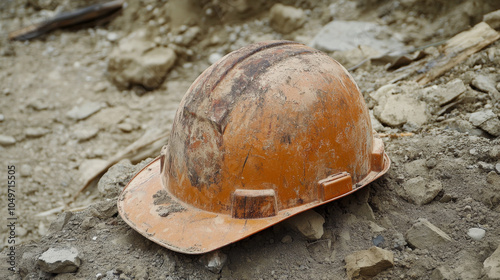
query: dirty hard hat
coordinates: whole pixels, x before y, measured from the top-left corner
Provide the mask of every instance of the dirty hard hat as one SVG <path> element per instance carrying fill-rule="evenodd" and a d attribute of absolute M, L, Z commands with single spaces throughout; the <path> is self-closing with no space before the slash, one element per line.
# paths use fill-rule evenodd
<path fill-rule="evenodd" d="M 384 150 L 383 142 L 373 134 L 368 110 L 362 95 L 349 73 L 337 62 L 322 52 L 298 43 L 286 41 L 269 41 L 250 45 L 229 54 L 204 71 L 190 87 L 181 102 L 176 114 L 168 145 L 163 148 L 160 155 L 131 180 L 119 197 L 118 206 L 121 217 L 133 228 L 149 239 L 174 251 L 191 254 L 205 253 L 242 239 L 304 211 L 347 195 L 361 188 L 382 175 L 389 169 L 390 161 Z"/>

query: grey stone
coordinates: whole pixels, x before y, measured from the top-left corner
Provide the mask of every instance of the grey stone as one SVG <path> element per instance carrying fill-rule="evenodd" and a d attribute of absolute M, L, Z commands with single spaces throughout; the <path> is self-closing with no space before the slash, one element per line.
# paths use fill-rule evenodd
<path fill-rule="evenodd" d="M 93 204 L 90 208 L 90 212 L 91 212 L 93 216 L 98 218 L 103 219 L 109 218 L 118 213 L 116 202 L 114 199 L 106 199 L 106 200 Z"/>
<path fill-rule="evenodd" d="M 440 181 L 436 180 L 429 182 L 422 177 L 417 177 L 411 179 L 404 183 L 403 187 L 405 191 L 405 198 L 409 200 L 415 204 L 420 206 L 431 202 L 439 193 L 442 189 L 442 185 Z"/>
<path fill-rule="evenodd" d="M 387 250 L 382 249 L 374 246 L 367 250 L 359 251 L 353 253 L 345 257 L 346 267 L 348 279 L 364 279 L 367 277 L 373 277 L 385 270 L 394 266 L 394 257 L 392 252 Z"/>
<path fill-rule="evenodd" d="M 495 165 L 495 169 L 497 173 L 500 173 L 500 163 L 498 163 Z"/>
<path fill-rule="evenodd" d="M 453 240 L 443 231 L 432 224 L 425 218 L 420 218 L 406 233 L 406 239 L 409 244 L 419 249 L 429 249 L 437 245 L 447 243 Z"/>
<path fill-rule="evenodd" d="M 107 82 L 98 82 L 93 88 L 94 92 L 103 92 L 107 90 L 108 89 L 108 85 Z"/>
<path fill-rule="evenodd" d="M 47 129 L 40 127 L 33 127 L 29 128 L 26 128 L 24 132 L 27 138 L 37 138 L 45 135 L 49 133 L 50 131 Z"/>
<path fill-rule="evenodd" d="M 139 85 L 149 89 L 154 89 L 160 86 L 165 78 L 167 73 L 173 66 L 177 58 L 175 52 L 171 49 L 163 47 L 156 47 L 155 44 L 147 39 L 144 31 L 140 30 L 120 40 L 118 46 L 113 50 L 109 56 L 109 61 L 107 69 L 111 81 L 120 89 L 127 89 L 134 85 Z"/>
<path fill-rule="evenodd" d="M 393 241 L 393 247 L 396 249 L 400 250 L 400 251 L 404 249 L 404 246 L 408 245 L 405 239 L 403 234 L 398 232 L 394 234 Z"/>
<path fill-rule="evenodd" d="M 73 132 L 73 136 L 79 141 L 85 141 L 93 138 L 98 134 L 99 130 L 97 127 L 80 127 L 82 128 L 78 128 Z"/>
<path fill-rule="evenodd" d="M 395 95 L 390 95 L 380 100 L 378 105 L 374 109 L 374 115 L 380 122 L 391 127 L 398 127 L 410 122 L 415 126 L 420 126 L 426 123 L 428 119 L 426 111 L 427 106 L 425 102 L 400 94 Z"/>
<path fill-rule="evenodd" d="M 100 179 L 97 186 L 99 191 L 104 197 L 111 198 L 117 196 L 132 177 L 137 170 L 137 168 L 131 164 L 130 160 L 125 159 L 110 167 L 108 170 Z"/>
<path fill-rule="evenodd" d="M 33 109 L 37 111 L 41 111 L 44 110 L 49 109 L 49 103 L 45 100 L 40 99 L 37 99 L 30 101 L 27 106 L 28 107 Z"/>
<path fill-rule="evenodd" d="M 293 240 L 291 236 L 289 235 L 285 235 L 281 240 L 282 243 L 287 244 L 292 242 Z"/>
<path fill-rule="evenodd" d="M 134 128 L 132 124 L 128 123 L 120 123 L 118 126 L 119 129 L 124 132 L 131 132 Z"/>
<path fill-rule="evenodd" d="M 439 105 L 441 106 L 445 105 L 455 99 L 467 90 L 466 89 L 464 82 L 460 79 L 458 79 L 458 78 L 453 80 L 448 83 L 443 87 L 441 87 L 436 91 L 434 92 L 436 95 L 438 102 Z"/>
<path fill-rule="evenodd" d="M 56 232 L 61 231 L 68 222 L 73 215 L 73 212 L 69 211 L 64 211 L 64 212 L 58 215 L 56 219 L 52 222 L 49 228 L 49 233 L 53 233 Z"/>
<path fill-rule="evenodd" d="M 481 111 L 475 112 L 470 115 L 469 120 L 474 126 L 479 126 L 481 125 L 488 120 L 496 117 L 495 113 L 491 110 L 484 110 L 486 111 Z"/>
<path fill-rule="evenodd" d="M 0 122 L 3 122 L 5 120 L 5 116 L 2 114 L 0 114 Z"/>
<path fill-rule="evenodd" d="M 0 133 L 0 145 L 5 146 L 7 146 L 12 145 L 16 143 L 16 139 L 14 137 L 6 135 L 1 135 Z"/>
<path fill-rule="evenodd" d="M 481 169 L 488 171 L 490 171 L 494 170 L 495 166 L 492 164 L 480 161 L 479 160 L 478 165 Z"/>
<path fill-rule="evenodd" d="M 87 118 L 101 110 L 101 109 L 105 107 L 104 103 L 98 102 L 86 102 L 80 105 L 76 106 L 74 106 L 66 115 L 70 118 L 76 120 L 82 120 Z"/>
<path fill-rule="evenodd" d="M 493 254 L 486 259 L 483 264 L 484 266 L 484 271 L 489 278 L 490 279 L 496 279 L 494 280 L 500 279 L 500 245 L 493 253 Z"/>
<path fill-rule="evenodd" d="M 483 21 L 487 23 L 492 28 L 498 30 L 500 30 L 500 10 L 496 10 L 496 11 L 491 12 L 483 16 Z"/>
<path fill-rule="evenodd" d="M 80 228 L 83 230 L 88 230 L 95 227 L 99 221 L 99 219 L 91 216 L 92 217 L 88 217 L 84 218 L 80 225 Z"/>
<path fill-rule="evenodd" d="M 485 235 L 486 231 L 484 229 L 478 228 L 470 228 L 466 234 L 474 240 L 478 241 L 482 239 Z"/>
<path fill-rule="evenodd" d="M 483 75 L 477 75 L 471 82 L 472 86 L 473 86 L 481 91 L 488 93 L 494 100 L 500 100 L 500 92 L 496 89 L 494 79 L 493 81 L 490 77 Z"/>
<path fill-rule="evenodd" d="M 491 110 L 483 110 L 485 111 L 480 111 L 472 113 L 469 118 L 469 120 L 473 125 L 481 128 L 481 129 L 494 136 L 500 136 L 500 121 L 495 113 Z"/>
<path fill-rule="evenodd" d="M 274 4 L 270 11 L 270 24 L 273 29 L 278 32 L 286 34 L 298 29 L 298 28 L 302 27 L 306 20 L 305 14 L 303 10 L 291 6 L 287 6 L 277 3 L 279 4 Z"/>
<path fill-rule="evenodd" d="M 384 128 L 384 127 L 374 115 L 373 112 L 373 110 L 370 110 L 370 117 L 372 125 L 372 129 L 378 132 L 382 131 Z"/>
<path fill-rule="evenodd" d="M 108 41 L 113 42 L 117 41 L 118 40 L 120 36 L 115 32 L 110 32 L 108 33 L 107 33 L 106 37 Z"/>
<path fill-rule="evenodd" d="M 217 251 L 207 253 L 202 256 L 199 260 L 207 269 L 214 273 L 219 273 L 227 262 L 228 259 L 226 254 L 225 254 L 219 250 L 215 250 Z"/>
<path fill-rule="evenodd" d="M 392 35 L 395 33 L 384 26 L 369 22 L 349 21 L 332 21 L 323 27 L 314 38 L 311 43 L 313 47 L 321 50 L 330 52 L 335 51 L 345 51 L 355 49 L 361 45 L 368 46 L 382 53 L 396 49 L 404 49 L 404 45 Z"/>
<path fill-rule="evenodd" d="M 436 166 L 438 162 L 437 162 L 436 158 L 431 157 L 426 160 L 425 165 L 428 169 L 432 169 Z"/>
<path fill-rule="evenodd" d="M 68 248 L 50 248 L 41 255 L 38 259 L 37 263 L 41 270 L 50 273 L 68 273 L 77 271 L 81 263 L 78 250 L 73 247 Z"/>
<path fill-rule="evenodd" d="M 447 193 L 446 192 L 440 200 L 441 203 L 447 203 L 451 201 L 452 201 L 453 197 L 449 194 Z"/>
<path fill-rule="evenodd" d="M 377 235 L 376 237 L 372 238 L 372 242 L 374 246 L 381 247 L 379 246 L 385 242 L 385 241 L 384 237 L 381 235 Z"/>
<path fill-rule="evenodd" d="M 209 56 L 208 60 L 210 64 L 213 64 L 219 60 L 223 57 L 221 54 L 217 53 L 213 53 Z"/>
<path fill-rule="evenodd" d="M 20 167 L 20 175 L 23 177 L 30 177 L 32 174 L 32 167 L 30 165 L 26 164 L 22 164 Z"/>
<path fill-rule="evenodd" d="M 321 238 L 324 232 L 323 225 L 325 222 L 324 218 L 316 212 L 312 210 L 308 210 L 292 217 L 286 220 L 285 223 L 293 229 L 299 232 L 309 240 L 317 240 Z"/>
<path fill-rule="evenodd" d="M 496 117 L 495 117 L 486 121 L 480 125 L 480 128 L 490 134 L 496 137 L 500 136 L 500 120 Z"/>

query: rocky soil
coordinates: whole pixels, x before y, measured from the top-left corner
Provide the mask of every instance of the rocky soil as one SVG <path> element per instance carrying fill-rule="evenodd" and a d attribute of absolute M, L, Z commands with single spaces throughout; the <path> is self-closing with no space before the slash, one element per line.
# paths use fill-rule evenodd
<path fill-rule="evenodd" d="M 9 165 L 14 165 L 16 174 L 16 274 L 9 271 L 9 227 L 1 226 L 0 279 L 399 279 L 500 279 L 500 41 L 494 42 L 428 83 L 422 85 L 415 80 L 419 72 L 407 74 L 409 69 L 424 61 L 429 68 L 439 57 L 444 41 L 484 20 L 493 28 L 500 30 L 500 2 L 493 0 L 378 1 L 374 0 L 304 1 L 237 1 L 129 0 L 120 14 L 107 25 L 59 30 L 30 41 L 8 41 L 7 33 L 67 11 L 100 1 L 8 0 L 0 2 L 0 159 L 5 180 Z M 117 213 L 116 196 L 133 174 L 159 153 L 159 149 L 121 161 L 73 201 L 73 196 L 88 178 L 89 170 L 111 158 L 152 129 L 168 132 L 179 101 L 194 79 L 211 64 L 229 52 L 253 42 L 273 39 L 295 40 L 323 50 L 351 70 L 373 114 L 373 126 L 384 140 L 392 165 L 388 173 L 359 192 L 325 205 L 215 252 L 201 256 L 176 253 L 148 241 L 125 224 Z M 416 48 L 426 53 L 424 58 L 394 71 L 382 55 Z M 5 181 L 0 191 L 2 225 L 7 223 L 8 189 Z"/>

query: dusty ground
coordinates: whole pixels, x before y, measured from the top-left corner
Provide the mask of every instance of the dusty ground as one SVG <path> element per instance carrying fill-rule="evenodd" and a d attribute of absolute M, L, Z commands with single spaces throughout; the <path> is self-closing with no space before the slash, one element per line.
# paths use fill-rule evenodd
<path fill-rule="evenodd" d="M 373 246 L 372 239 L 380 235 L 385 239 L 379 246 L 395 253 L 395 266 L 379 274 L 376 279 L 428 279 L 436 268 L 444 266 L 453 271 L 455 279 L 486 279 L 482 264 L 500 244 L 500 210 L 498 193 L 500 182 L 494 167 L 500 161 L 500 140 L 469 123 L 471 113 L 490 108 L 498 117 L 500 105 L 488 94 L 471 85 L 476 75 L 489 75 L 498 90 L 500 61 L 500 41 L 488 46 L 425 87 L 414 84 L 410 77 L 400 82 L 401 88 L 417 96 L 433 85 L 442 86 L 458 77 L 466 86 L 465 98 L 440 115 L 429 113 L 427 122 L 420 126 L 377 127 L 380 132 L 390 133 L 413 132 L 414 136 L 383 139 L 393 164 L 388 173 L 356 195 L 342 199 L 316 209 L 325 219 L 325 233 L 319 241 L 311 242 L 285 227 L 277 226 L 222 249 L 229 260 L 220 273 L 211 272 L 198 262 L 199 257 L 174 253 L 147 240 L 129 228 L 116 213 L 108 214 L 83 208 L 93 203 L 109 204 L 95 186 L 89 189 L 73 203 L 71 197 L 83 185 L 82 166 L 94 159 L 108 159 L 144 134 L 150 127 L 160 124 L 168 130 L 180 100 L 192 81 L 208 66 L 211 53 L 224 54 L 253 42 L 272 39 L 286 39 L 309 43 L 322 27 L 332 20 L 359 20 L 377 22 L 393 29 L 407 46 L 416 47 L 447 39 L 481 21 L 484 14 L 500 8 L 498 1 L 381 1 L 369 0 L 347 1 L 281 1 L 305 11 L 306 19 L 304 26 L 285 36 L 269 26 L 269 8 L 274 4 L 264 1 L 163 1 L 131 0 L 121 15 L 105 26 L 57 31 L 29 42 L 7 41 L 7 32 L 51 16 L 57 12 L 87 5 L 88 1 L 23 0 L 15 1 L 7 0 L 0 3 L 0 119 L 1 135 L 14 136 L 15 144 L 0 146 L 0 159 L 4 181 L 8 164 L 16 167 L 16 188 L 17 244 L 18 267 L 25 279 L 43 279 L 56 277 L 40 271 L 33 260 L 50 246 L 69 244 L 81 250 L 82 264 L 75 274 L 60 274 L 56 279 L 96 279 L 98 273 L 110 279 L 346 279 L 344 258 L 347 254 Z M 119 91 L 110 81 L 107 71 L 108 56 L 121 38 L 141 28 L 146 29 L 148 38 L 160 45 L 174 47 L 178 58 L 159 89 L 145 91 L 141 86 Z M 449 235 L 453 242 L 421 250 L 407 245 L 403 236 L 417 218 L 425 218 Z M 377 105 L 371 94 L 398 76 L 397 72 L 386 71 L 383 65 L 368 64 L 352 72 L 371 110 Z M 402 189 L 406 181 L 419 176 L 431 181 L 440 180 L 443 189 L 431 203 L 419 206 L 409 202 Z M 100 102 L 100 110 L 87 118 L 78 121 L 67 116 L 69 111 L 89 101 Z M 175 37 L 183 32 L 183 25 L 201 27 L 201 32 L 186 44 L 175 45 Z M 330 54 L 349 68 L 364 58 L 357 52 L 335 52 Z M 62 209 L 75 211 L 64 227 L 50 226 Z M 2 225 L 7 219 L 7 189 L 4 182 L 0 192 Z M 472 226 L 486 229 L 486 236 L 480 241 L 471 240 L 466 233 Z M 0 239 L 7 253 L 8 229 L 0 227 Z M 357 209 L 367 203 L 373 211 L 373 216 Z M 2 258 L 0 275 L 10 275 Z M 125 177 L 114 181 L 126 180 L 136 170 L 130 166 Z M 285 235 L 292 236 L 292 242 L 281 242 Z"/>

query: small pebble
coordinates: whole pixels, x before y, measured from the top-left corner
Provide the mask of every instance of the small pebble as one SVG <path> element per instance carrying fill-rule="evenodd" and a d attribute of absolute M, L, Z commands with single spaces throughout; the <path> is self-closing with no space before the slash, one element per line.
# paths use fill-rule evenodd
<path fill-rule="evenodd" d="M 435 167 L 437 164 L 437 160 L 434 158 L 430 158 L 428 159 L 427 159 L 425 163 L 427 168 L 431 169 Z"/>
<path fill-rule="evenodd" d="M 6 135 L 1 135 L 0 133 L 0 145 L 5 146 L 12 145 L 16 143 L 16 139 L 14 137 Z"/>
<path fill-rule="evenodd" d="M 285 244 L 291 243 L 293 240 L 291 236 L 289 235 L 285 235 L 281 240 L 282 243 Z"/>
<path fill-rule="evenodd" d="M 450 194 L 446 194 L 446 192 L 440 200 L 440 202 L 445 203 L 450 202 L 452 200 L 452 196 Z"/>
<path fill-rule="evenodd" d="M 470 228 L 467 233 L 469 237 L 470 237 L 474 240 L 478 241 L 482 239 L 485 235 L 485 230 L 480 228 Z"/>
<path fill-rule="evenodd" d="M 111 42 L 117 41 L 119 37 L 117 33 L 113 32 L 109 32 L 106 37 L 107 37 L 107 40 Z"/>
<path fill-rule="evenodd" d="M 500 173 L 500 163 L 498 163 L 495 165 L 495 169 L 497 173 Z"/>
<path fill-rule="evenodd" d="M 481 169 L 488 171 L 491 171 L 495 169 L 495 166 L 492 164 L 480 161 L 479 160 L 478 165 Z"/>
<path fill-rule="evenodd" d="M 118 127 L 121 131 L 126 132 L 127 132 L 127 133 L 132 131 L 133 129 L 133 128 L 132 124 L 128 123 L 122 123 L 118 125 Z"/>
<path fill-rule="evenodd" d="M 2 122 L 6 119 L 5 118 L 3 114 L 0 114 L 0 122 Z"/>
<path fill-rule="evenodd" d="M 30 165 L 26 164 L 22 164 L 20 168 L 20 175 L 23 177 L 30 177 L 32 174 L 32 169 Z"/>
<path fill-rule="evenodd" d="M 219 60 L 223 57 L 221 54 L 217 53 L 213 53 L 209 56 L 208 60 L 210 64 L 213 64 Z"/>
<path fill-rule="evenodd" d="M 383 243 L 384 243 L 385 240 L 383 236 L 381 235 L 379 235 L 372 239 L 372 241 L 373 245 L 378 247 Z"/>
<path fill-rule="evenodd" d="M 49 130 L 41 127 L 36 127 L 32 128 L 29 128 L 25 129 L 25 135 L 30 138 L 37 138 L 45 135 L 49 133 Z"/>

